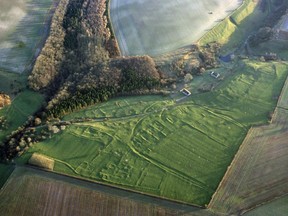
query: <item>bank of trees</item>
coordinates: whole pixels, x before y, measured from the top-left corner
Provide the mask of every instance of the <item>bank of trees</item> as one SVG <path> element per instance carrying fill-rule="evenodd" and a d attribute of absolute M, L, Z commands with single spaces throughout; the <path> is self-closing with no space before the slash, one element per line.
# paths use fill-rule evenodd
<path fill-rule="evenodd" d="M 35 90 L 40 90 L 45 92 L 48 99 L 47 114 L 51 116 L 56 117 L 63 114 L 107 99 L 120 93 L 128 93 L 134 91 L 141 92 L 141 90 L 151 90 L 159 85 L 160 76 L 156 69 L 153 59 L 147 56 L 124 58 L 117 56 L 120 52 L 108 26 L 107 9 L 107 5 L 105 0 L 71 0 L 67 3 L 68 0 L 62 0 L 59 5 L 53 18 L 51 29 L 51 33 L 43 50 L 37 60 L 29 80 L 29 86 Z"/>

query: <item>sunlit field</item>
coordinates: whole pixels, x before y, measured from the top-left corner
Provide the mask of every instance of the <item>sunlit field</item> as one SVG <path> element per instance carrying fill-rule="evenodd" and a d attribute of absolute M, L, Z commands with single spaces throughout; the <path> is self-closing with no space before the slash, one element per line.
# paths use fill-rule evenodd
<path fill-rule="evenodd" d="M 191 96 L 179 103 L 168 97 L 152 96 L 145 96 L 118 98 L 102 104 L 89 107 L 78 112 L 65 116 L 64 120 L 69 121 L 80 120 L 80 123 L 74 123 L 61 133 L 32 147 L 20 160 L 25 162 L 34 151 L 55 159 L 55 171 L 79 176 L 147 193 L 166 198 L 203 206 L 208 203 L 244 138 L 251 125 L 268 123 L 268 113 L 275 108 L 277 100 L 273 99 L 279 95 L 287 74 L 287 66 L 280 63 L 270 63 L 252 62 L 243 62 L 243 66 L 229 78 L 224 81 L 215 91 Z"/>
<path fill-rule="evenodd" d="M 190 44 L 197 41 L 201 36 L 241 5 L 242 1 L 236 0 L 229 0 L 225 1 L 219 0 L 198 0 L 194 1 L 188 0 L 177 1 L 157 0 L 127 0 L 123 1 L 119 0 L 111 0 L 111 4 L 110 13 L 115 33 L 123 55 L 139 55 L 144 54 L 155 55 L 164 53 Z"/>

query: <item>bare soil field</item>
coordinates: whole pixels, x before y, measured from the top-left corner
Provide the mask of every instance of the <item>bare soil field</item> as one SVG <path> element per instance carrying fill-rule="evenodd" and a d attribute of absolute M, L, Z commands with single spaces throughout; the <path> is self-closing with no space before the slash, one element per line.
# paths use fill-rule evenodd
<path fill-rule="evenodd" d="M 55 174 L 29 168 L 21 168 L 17 167 L 2 190 L 0 190 L 0 207 L 1 215 L 6 216 L 19 215 L 19 209 L 22 215 L 36 216 L 41 215 L 75 215 L 79 216 L 84 215 L 140 215 L 168 215 L 172 216 L 177 215 L 214 215 L 206 210 L 160 200 L 153 198 L 100 185 Z"/>
<path fill-rule="evenodd" d="M 287 80 L 280 97 L 271 124 L 259 127 L 251 128 L 223 179 L 219 186 L 210 203 L 209 208 L 216 212 L 227 213 L 242 213 L 263 203 L 288 193 L 288 174 L 287 170 L 288 164 L 288 147 L 287 143 L 288 137 L 288 106 L 287 102 L 288 96 L 288 80 Z"/>
<path fill-rule="evenodd" d="M 190 44 L 197 41 L 206 31 L 210 29 L 234 10 L 243 2 L 240 0 L 230 0 L 224 1 L 218 0 L 192 1 L 188 0 L 178 1 L 157 0 L 159 1 L 147 0 L 111 0 L 110 5 L 110 14 L 113 27 L 123 56 L 130 55 L 139 55 L 148 54 L 153 56 L 174 50 Z"/>

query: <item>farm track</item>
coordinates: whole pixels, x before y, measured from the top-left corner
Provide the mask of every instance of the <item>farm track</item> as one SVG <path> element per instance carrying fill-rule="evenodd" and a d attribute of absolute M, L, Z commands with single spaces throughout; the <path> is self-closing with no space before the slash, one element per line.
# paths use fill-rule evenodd
<path fill-rule="evenodd" d="M 281 196 L 288 193 L 288 175 L 287 171 L 288 161 L 288 148 L 287 144 L 288 134 L 288 112 L 287 108 L 288 90 L 288 78 L 287 78 L 278 101 L 271 124 L 253 128 L 250 129 L 247 135 L 235 157 L 232 163 L 228 169 L 217 190 L 210 201 L 209 206 L 216 213 L 241 214 L 250 209 L 260 204 Z"/>

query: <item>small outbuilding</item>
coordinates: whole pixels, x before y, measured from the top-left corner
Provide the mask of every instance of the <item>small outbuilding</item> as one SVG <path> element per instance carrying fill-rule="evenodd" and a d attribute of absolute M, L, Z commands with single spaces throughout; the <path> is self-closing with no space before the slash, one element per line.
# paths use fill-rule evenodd
<path fill-rule="evenodd" d="M 220 77 L 220 74 L 214 71 L 213 71 L 209 74 L 213 77 L 216 78 L 216 79 Z"/>
<path fill-rule="evenodd" d="M 186 96 L 192 95 L 191 94 L 191 92 L 185 88 L 181 89 L 180 92 L 184 94 Z"/>

